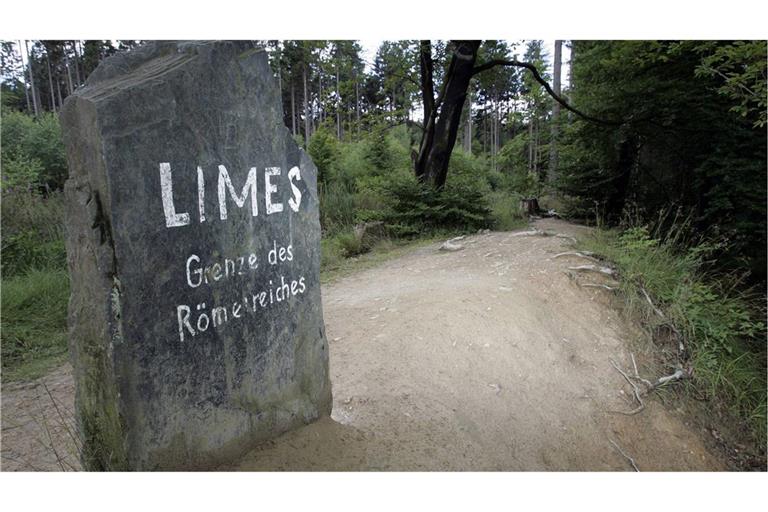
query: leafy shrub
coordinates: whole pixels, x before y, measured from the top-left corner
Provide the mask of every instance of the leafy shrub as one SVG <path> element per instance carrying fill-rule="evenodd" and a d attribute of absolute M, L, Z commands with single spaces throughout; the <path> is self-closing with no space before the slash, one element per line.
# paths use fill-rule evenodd
<path fill-rule="evenodd" d="M 41 163 L 38 159 L 22 154 L 9 154 L 3 158 L 2 165 L 2 177 L 0 182 L 2 191 L 13 190 L 17 190 L 30 192 L 36 190 L 39 186 L 43 168 Z"/>
<path fill-rule="evenodd" d="M 318 183 L 324 183 L 327 179 L 333 164 L 338 158 L 338 142 L 334 135 L 330 133 L 328 129 L 321 127 L 313 134 L 309 141 L 308 152 L 318 170 Z"/>
<path fill-rule="evenodd" d="M 37 178 L 31 181 L 49 189 L 62 189 L 67 176 L 67 167 L 60 127 L 57 116 L 52 113 L 46 113 L 41 115 L 36 119 L 26 114 L 9 110 L 2 110 L 2 148 L 0 152 L 3 170 L 3 178 L 5 182 L 7 173 L 10 180 L 14 181 L 13 171 L 25 169 L 28 174 L 33 171 L 37 172 Z"/>
<path fill-rule="evenodd" d="M 486 201 L 483 188 L 477 181 L 464 180 L 459 178 L 447 183 L 441 190 L 436 190 L 429 186 L 421 183 L 413 176 L 401 174 L 386 184 L 385 193 L 389 201 L 389 209 L 383 213 L 383 219 L 397 236 L 414 236 L 440 230 L 473 230 L 490 226 L 491 221 L 491 212 Z"/>

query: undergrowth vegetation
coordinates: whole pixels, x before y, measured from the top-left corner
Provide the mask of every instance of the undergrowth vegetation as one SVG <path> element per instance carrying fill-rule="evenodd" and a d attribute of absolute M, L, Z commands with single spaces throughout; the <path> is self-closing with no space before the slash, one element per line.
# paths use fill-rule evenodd
<path fill-rule="evenodd" d="M 741 424 L 741 430 L 750 434 L 760 447 L 765 445 L 766 436 L 766 346 L 765 303 L 759 292 L 738 286 L 743 278 L 734 274 L 724 275 L 714 273 L 712 255 L 722 249 L 722 242 L 684 240 L 687 222 L 681 222 L 661 233 L 647 226 L 633 226 L 620 231 L 598 230 L 593 238 L 585 240 L 582 245 L 615 264 L 621 275 L 621 286 L 630 314 L 641 317 L 658 342 L 659 327 L 669 324 L 681 334 L 684 354 L 675 354 L 676 361 L 665 361 L 671 365 L 685 363 L 693 375 L 688 381 L 691 392 L 707 401 L 714 412 L 727 414 Z M 664 316 L 654 313 L 646 298 L 645 291 Z"/>

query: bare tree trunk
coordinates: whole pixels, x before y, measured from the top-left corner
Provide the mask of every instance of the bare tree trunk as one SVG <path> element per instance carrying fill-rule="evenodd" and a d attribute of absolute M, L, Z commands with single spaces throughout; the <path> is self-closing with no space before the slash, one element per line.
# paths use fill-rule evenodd
<path fill-rule="evenodd" d="M 49 57 L 48 50 L 46 47 L 46 60 L 48 73 L 49 89 L 50 91 L 51 105 L 52 110 L 55 114 L 56 110 L 56 103 L 54 93 L 52 75 L 50 63 L 50 59 Z"/>
<path fill-rule="evenodd" d="M 338 62 L 337 58 L 336 67 L 336 100 L 335 105 L 336 113 L 337 135 L 337 140 L 342 140 L 341 111 L 340 82 Z"/>
<path fill-rule="evenodd" d="M 466 152 L 471 154 L 472 150 L 472 96 L 471 85 L 468 90 L 467 112 L 465 133 L 464 140 L 464 148 Z"/>
<path fill-rule="evenodd" d="M 35 116 L 38 116 L 40 112 L 40 105 L 38 92 L 35 86 L 33 69 L 32 64 L 33 60 L 29 51 L 28 42 L 29 41 L 25 40 L 25 47 L 27 55 L 28 70 L 29 76 Z"/>
<path fill-rule="evenodd" d="M 318 67 L 319 72 L 318 73 L 318 121 L 318 125 L 322 124 L 324 118 L 323 99 L 322 76 L 322 68 Z"/>
<path fill-rule="evenodd" d="M 356 113 L 357 137 L 359 141 L 360 135 L 360 129 L 361 131 L 360 122 L 361 114 L 360 110 L 359 87 L 359 83 L 358 78 L 355 72 L 355 93 L 356 97 L 355 101 Z"/>
<path fill-rule="evenodd" d="M 67 78 L 68 94 L 70 95 L 73 93 L 74 89 L 72 75 L 70 67 L 70 63 L 66 45 L 62 46 L 64 48 L 65 64 L 67 72 Z"/>
<path fill-rule="evenodd" d="M 573 104 L 573 99 L 574 83 L 575 85 L 573 70 L 574 62 L 576 54 L 575 49 L 574 41 L 572 39 L 570 43 L 569 73 L 569 103 Z M 568 122 L 572 121 L 573 114 L 569 110 L 568 115 Z"/>
<path fill-rule="evenodd" d="M 559 127 L 560 105 L 557 101 L 553 101 L 550 148 L 548 182 L 553 183 L 557 177 L 558 155 L 557 146 L 557 141 L 559 133 Z M 553 90 L 559 97 L 561 93 L 561 74 L 562 60 L 561 56 L 562 44 L 561 40 L 555 40 L 554 57 L 553 82 Z"/>
<path fill-rule="evenodd" d="M 458 41 L 445 76 L 436 105 L 440 106 L 438 115 L 437 108 L 433 110 L 428 120 L 425 119 L 425 132 L 415 165 L 416 176 L 421 180 L 439 189 L 445 184 L 450 156 L 454 147 L 469 84 L 472 77 L 480 41 Z M 429 139 L 432 144 L 425 144 Z"/>
<path fill-rule="evenodd" d="M 58 102 L 59 106 L 63 105 L 62 97 L 61 92 L 61 81 L 57 76 L 56 85 Z"/>
<path fill-rule="evenodd" d="M 534 168 L 533 163 L 533 157 L 534 153 L 533 150 L 534 146 L 533 137 L 533 117 L 532 115 L 528 125 L 528 173 L 533 172 Z"/>
<path fill-rule="evenodd" d="M 28 113 L 32 113 L 32 108 L 28 89 L 27 88 L 27 77 L 25 72 L 22 76 L 23 76 L 23 81 L 26 103 Z M 22 51 L 21 46 L 21 40 L 18 40 L 19 56 L 20 61 L 23 65 Z"/>
<path fill-rule="evenodd" d="M 78 46 L 78 41 L 76 40 L 72 42 L 74 46 L 75 64 L 75 75 L 78 87 L 84 83 L 84 77 L 81 76 L 80 68 L 81 62 Z"/>
<path fill-rule="evenodd" d="M 291 82 L 291 115 L 292 131 L 292 135 L 296 135 L 296 120 L 295 97 L 295 87 L 292 79 Z"/>
<path fill-rule="evenodd" d="M 307 85 L 307 81 L 306 64 L 304 64 L 303 70 L 303 78 L 304 94 L 303 98 L 304 102 L 304 114 L 305 116 L 304 123 L 305 147 L 308 147 L 310 134 L 310 117 L 308 96 Z"/>

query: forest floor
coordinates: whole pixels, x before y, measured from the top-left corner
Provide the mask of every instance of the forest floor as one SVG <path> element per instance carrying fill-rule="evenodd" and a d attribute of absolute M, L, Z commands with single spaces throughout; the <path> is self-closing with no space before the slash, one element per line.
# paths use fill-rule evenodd
<path fill-rule="evenodd" d="M 437 244 L 422 246 L 379 265 L 341 278 L 323 286 L 323 306 L 330 351 L 330 366 L 334 400 L 332 416 L 263 444 L 235 464 L 218 468 L 228 470 L 633 470 L 633 461 L 639 470 L 727 470 L 727 458 L 717 449 L 708 430 L 698 425 L 674 399 L 665 404 L 659 397 L 645 397 L 646 409 L 635 415 L 620 414 L 634 409 L 632 390 L 611 361 L 631 374 L 633 354 L 643 377 L 654 380 L 661 375 L 653 365 L 652 349 L 643 332 L 621 316 L 609 290 L 582 287 L 579 283 L 601 283 L 597 274 L 577 275 L 567 267 L 585 263 L 577 258 L 553 256 L 569 249 L 570 239 L 550 236 L 515 236 L 515 232 L 493 232 L 466 237 L 459 252 L 442 252 Z M 77 468 L 74 445 L 68 432 L 73 404 L 73 384 L 68 364 L 39 380 L 2 386 L 2 470 L 56 470 Z M 589 229 L 557 220 L 539 220 L 535 227 L 578 237 Z"/>

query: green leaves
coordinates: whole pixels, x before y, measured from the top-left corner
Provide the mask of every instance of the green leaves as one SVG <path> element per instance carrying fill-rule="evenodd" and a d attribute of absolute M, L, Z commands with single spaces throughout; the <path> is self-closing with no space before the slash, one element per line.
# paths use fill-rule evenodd
<path fill-rule="evenodd" d="M 717 42 L 695 44 L 694 51 L 702 55 L 701 62 L 694 72 L 696 76 L 713 78 L 718 85 L 718 92 L 735 103 L 730 110 L 745 118 L 752 119 L 755 127 L 764 127 L 767 121 L 766 104 L 768 92 L 766 87 L 767 63 L 766 41 L 736 41 L 731 43 Z"/>

